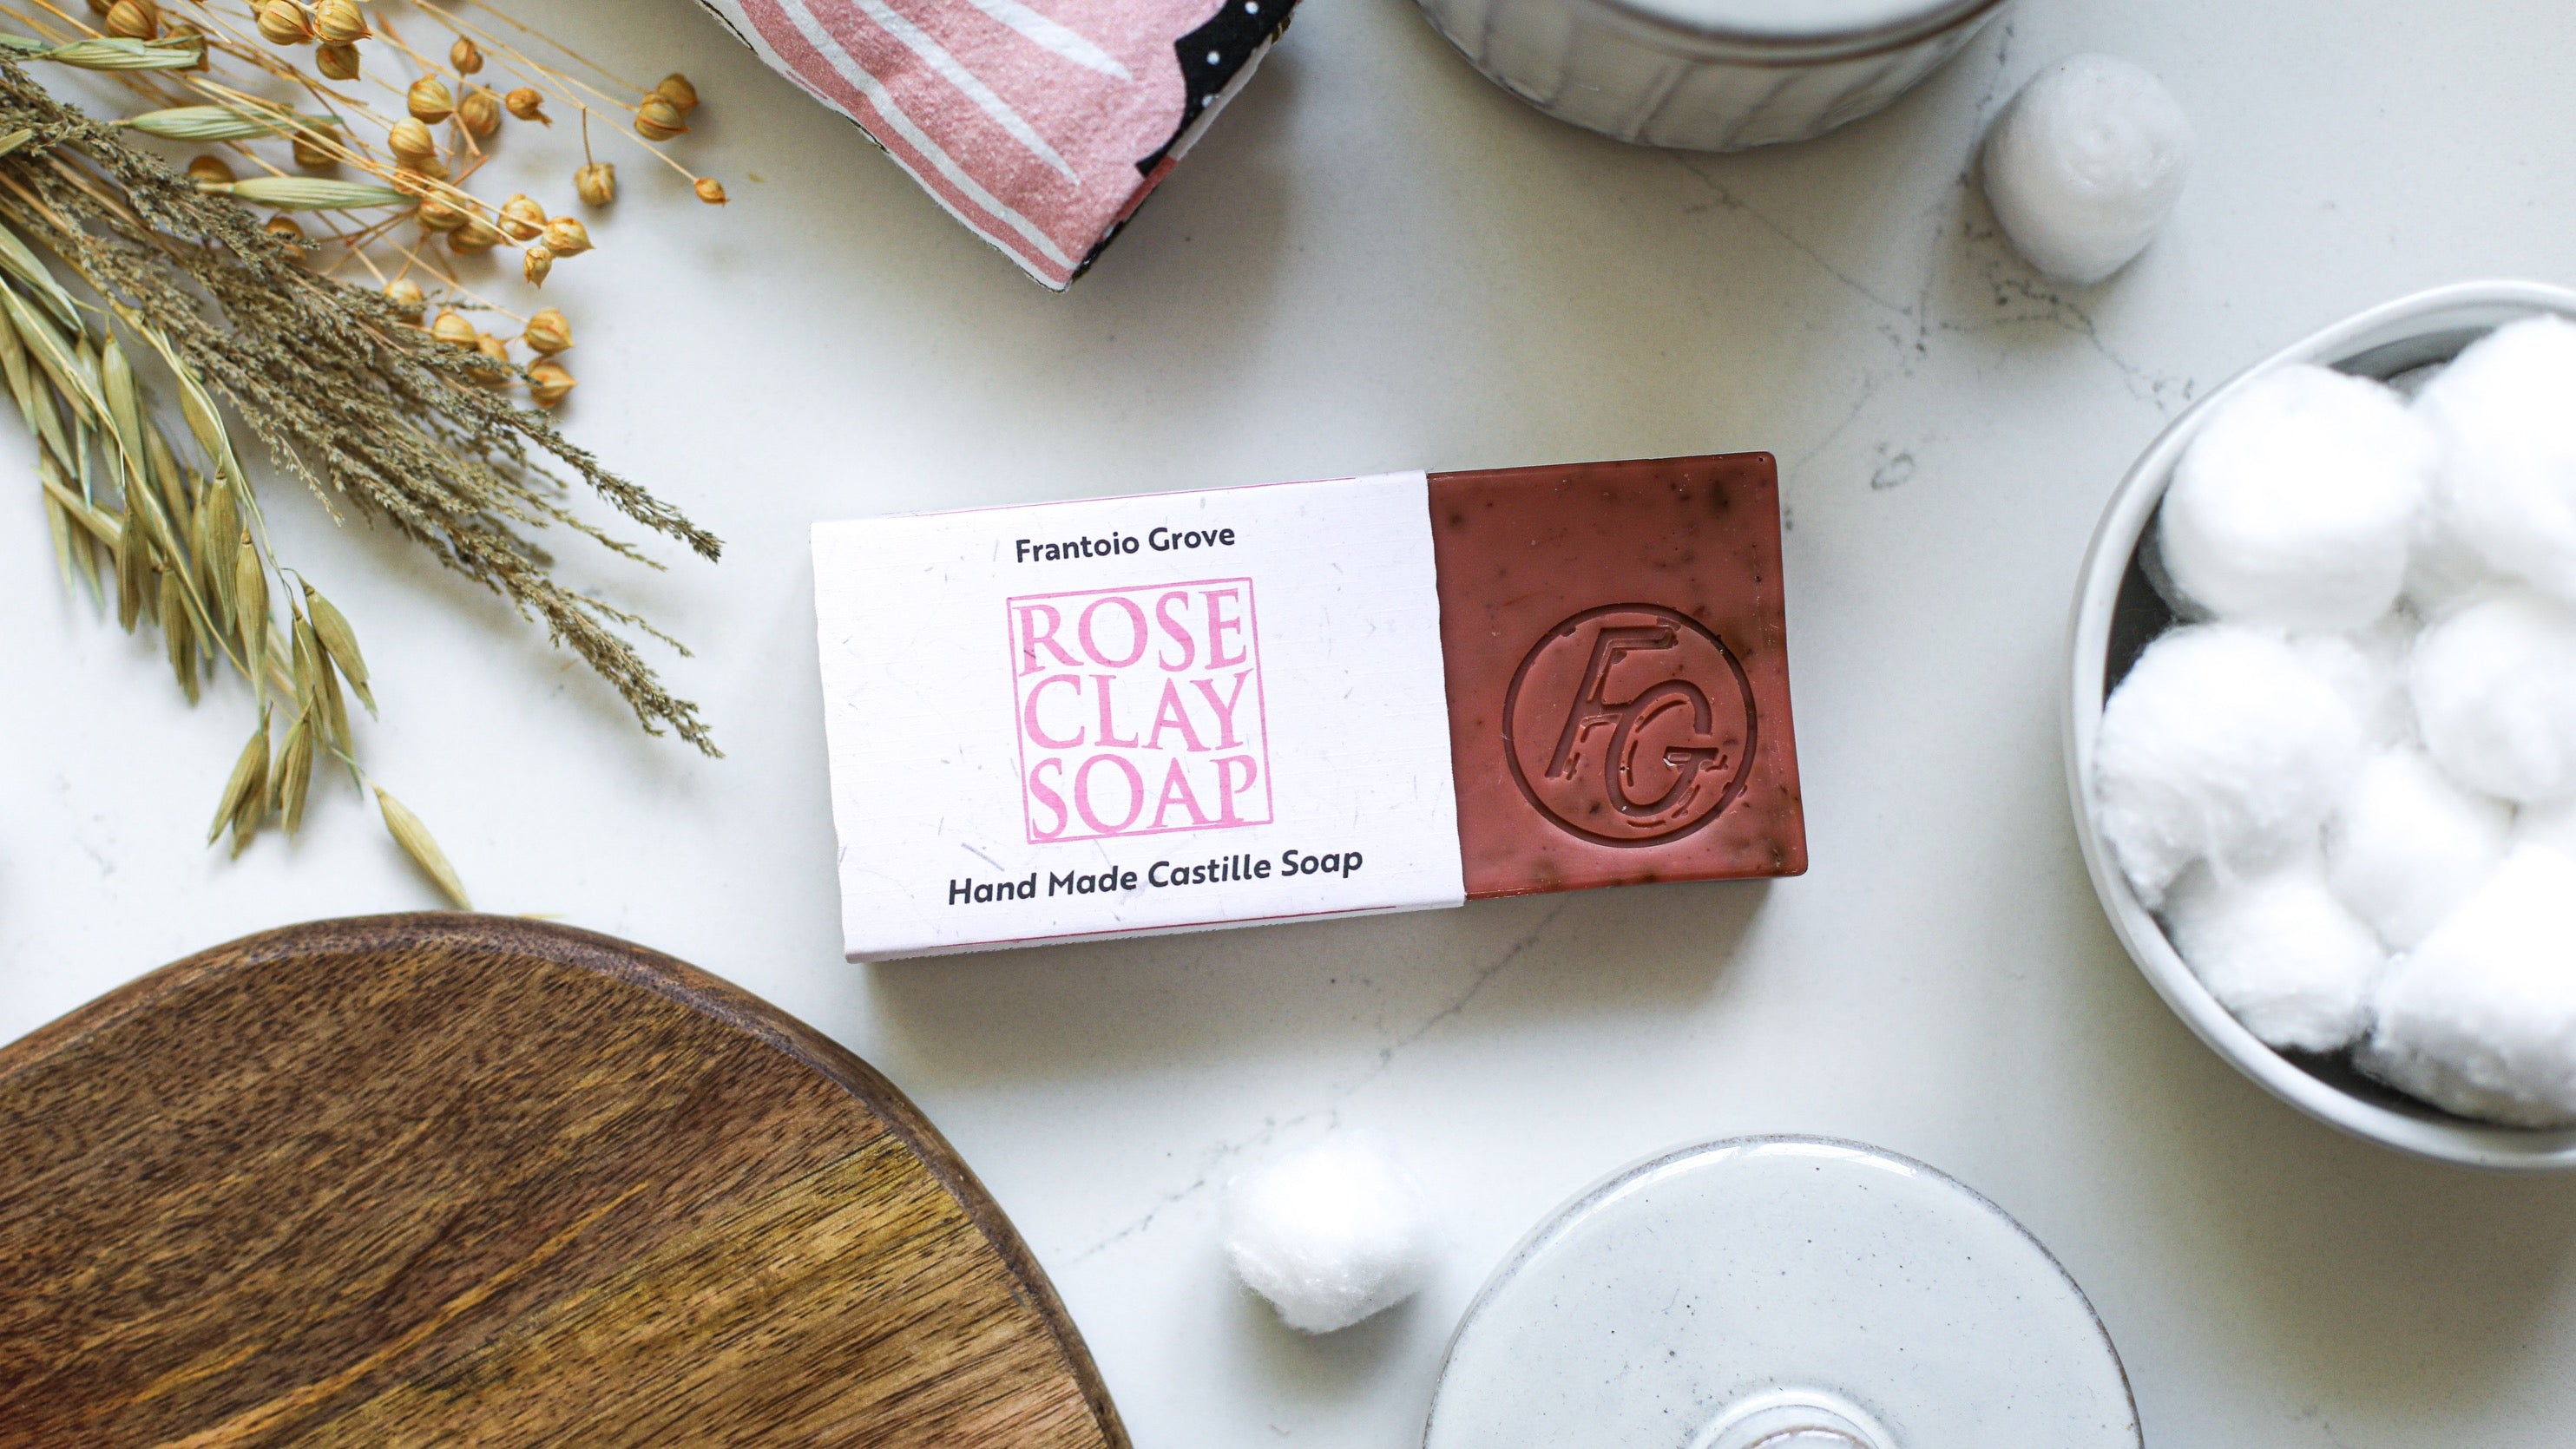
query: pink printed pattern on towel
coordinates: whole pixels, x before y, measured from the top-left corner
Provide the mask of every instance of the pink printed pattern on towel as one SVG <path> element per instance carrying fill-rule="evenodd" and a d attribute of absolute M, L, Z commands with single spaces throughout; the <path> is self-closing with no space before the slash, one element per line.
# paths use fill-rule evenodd
<path fill-rule="evenodd" d="M 953 214 L 1048 285 L 1063 288 L 1170 167 L 1172 148 L 1276 34 L 1294 0 L 707 0 L 720 17 L 738 13 L 758 36 L 756 47 L 814 96 L 853 118 Z"/>

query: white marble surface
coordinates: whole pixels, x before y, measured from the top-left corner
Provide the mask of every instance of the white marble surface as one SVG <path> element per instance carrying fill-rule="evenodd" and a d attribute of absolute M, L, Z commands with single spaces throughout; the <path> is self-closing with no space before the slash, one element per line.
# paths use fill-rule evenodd
<path fill-rule="evenodd" d="M 2178 404 L 2268 348 L 2386 295 L 2478 274 L 2576 278 L 2576 13 L 2548 3 L 2033 1 L 1890 113 L 1803 149 L 1717 160 L 1632 151 L 1547 121 L 1476 78 L 1402 0 L 1313 0 L 1267 68 L 1089 278 L 1054 298 L 951 224 L 859 136 L 750 62 L 682 0 L 546 0 L 526 7 L 633 73 L 684 61 L 710 98 L 696 152 L 738 198 L 716 216 L 630 166 L 628 202 L 554 285 L 582 328 L 573 431 L 730 540 L 724 565 L 604 578 L 702 651 L 671 674 L 706 705 L 730 757 L 713 764 L 637 736 L 612 699 L 500 611 L 361 527 L 339 538 L 282 488 L 271 511 L 366 637 L 386 718 L 364 734 L 383 777 L 429 817 L 488 909 L 546 913 L 651 943 L 726 975 L 841 1038 L 908 1089 L 975 1165 L 1056 1278 L 1142 1446 L 1405 1445 L 1417 1437 L 1447 1330 L 1491 1263 L 1534 1221 L 1605 1171 L 1680 1141 L 1761 1130 L 1848 1135 L 1926 1159 L 1990 1195 L 2047 1241 L 2094 1299 L 2124 1355 L 2155 1446 L 2558 1445 L 2576 1416 L 2576 1180 L 2499 1179 L 2400 1159 L 2311 1125 L 2234 1075 L 2173 1020 L 2116 948 L 2076 861 L 2057 756 L 2059 649 L 2078 553 L 2113 479 Z M 840 962 L 805 550 L 808 521 L 860 512 L 1345 474 L 1755 448 L 1783 459 L 1793 668 L 1814 866 L 1802 880 L 1574 894 L 1395 919 L 859 968 Z M 243 727 L 237 707 L 182 708 L 157 662 L 55 587 L 30 487 L 0 529 L 12 704 L 0 721 L 0 1038 L 19 1034 L 167 958 L 265 925 L 430 904 L 430 894 L 346 795 L 319 802 L 308 838 L 226 859 L 197 841 Z M 2131 272 L 2081 294 L 2042 286 L 2004 252 L 1963 176 L 1981 120 L 2036 66 L 2078 49 L 2109 49 L 2155 68 L 2194 116 L 2205 150 L 2172 229 Z M 1214 1187 L 1246 1159 L 1339 1121 L 1378 1125 L 1408 1149 L 1449 1224 L 1448 1264 L 1416 1303 L 1333 1339 L 1298 1339 L 1230 1286 L 1213 1242 Z M 27 476 L 15 434 L 0 440 L 0 476 Z"/>

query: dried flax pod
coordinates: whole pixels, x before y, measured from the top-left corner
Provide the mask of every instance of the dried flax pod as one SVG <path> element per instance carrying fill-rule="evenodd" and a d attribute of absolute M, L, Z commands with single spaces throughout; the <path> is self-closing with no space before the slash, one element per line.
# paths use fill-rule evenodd
<path fill-rule="evenodd" d="M 233 146 L 247 164 L 240 172 L 210 156 L 202 185 L 248 187 L 230 194 L 276 209 L 266 228 L 284 242 L 305 243 L 307 265 L 328 273 L 370 272 L 379 285 L 423 275 L 451 294 L 485 304 L 462 279 L 456 262 L 506 248 L 520 252 L 520 278 L 542 288 L 558 263 L 591 250 L 585 230 L 547 228 L 550 209 L 530 202 L 517 215 L 468 189 L 510 120 L 550 125 L 550 97 L 578 113 L 585 163 L 570 178 L 584 203 L 605 207 L 617 192 L 614 166 L 590 154 L 591 120 L 619 120 L 608 132 L 680 173 L 703 203 L 723 206 L 729 195 L 716 178 L 699 176 L 667 152 L 667 143 L 688 133 L 702 98 L 685 75 L 673 72 L 648 89 L 639 87 L 481 1 L 454 7 L 423 0 L 88 0 L 108 34 L 65 43 L 0 33 L 0 50 L 117 75 L 152 107 L 116 123 L 164 138 Z M 248 143 L 287 140 L 294 165 L 348 189 L 259 194 L 292 179 Z M 513 370 L 498 385 L 525 389 L 531 402 L 551 407 L 566 395 L 559 375 L 541 382 Z M 68 11 L 46 0 L 41 14 L 9 13 L 41 33 L 83 24 Z M 442 70 L 437 46 L 415 47 L 403 32 L 424 25 L 448 35 Z M 292 107 L 272 98 L 278 82 L 303 90 Z M 362 45 L 387 63 L 368 73 Z M 356 92 L 324 83 L 365 79 Z M 419 225 L 418 246 L 404 223 Z"/>

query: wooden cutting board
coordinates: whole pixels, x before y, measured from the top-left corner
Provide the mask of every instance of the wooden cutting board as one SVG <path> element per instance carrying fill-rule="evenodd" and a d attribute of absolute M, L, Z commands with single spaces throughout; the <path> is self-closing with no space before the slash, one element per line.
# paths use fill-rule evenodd
<path fill-rule="evenodd" d="M 166 967 L 0 1050 L 0 1446 L 833 1445 L 1123 1449 L 1128 1440 L 1079 1336 L 1028 1250 L 970 1172 L 901 1094 L 856 1057 L 764 1003 L 678 961 L 593 933 L 493 917 L 425 914 L 322 923 L 255 936 Z"/>

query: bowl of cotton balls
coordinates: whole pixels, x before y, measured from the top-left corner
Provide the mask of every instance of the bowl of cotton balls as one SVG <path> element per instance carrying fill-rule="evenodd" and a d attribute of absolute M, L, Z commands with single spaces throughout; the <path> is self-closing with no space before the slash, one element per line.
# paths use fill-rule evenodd
<path fill-rule="evenodd" d="M 2290 347 L 2198 402 L 2153 444 L 2115 491 L 2084 565 L 2075 611 L 2066 754 L 2082 853 L 2111 923 L 2151 984 L 2208 1045 L 2280 1098 L 2351 1133 L 2426 1157 L 2506 1169 L 2576 1167 L 2576 291 L 2502 281 L 2448 286 L 2374 308 Z"/>

